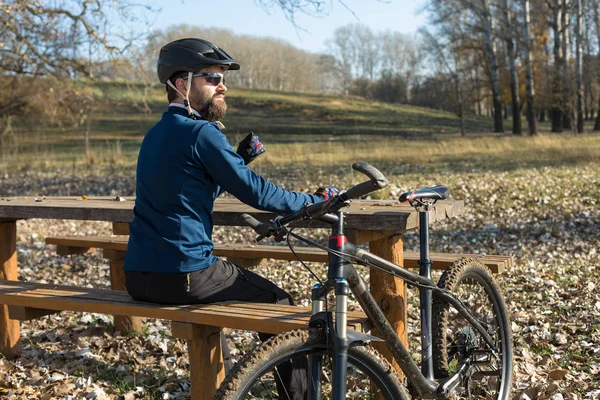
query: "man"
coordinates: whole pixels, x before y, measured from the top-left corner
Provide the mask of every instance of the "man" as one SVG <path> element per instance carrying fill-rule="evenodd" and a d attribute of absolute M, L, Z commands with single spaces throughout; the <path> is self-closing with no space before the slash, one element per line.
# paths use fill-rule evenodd
<path fill-rule="evenodd" d="M 203 39 L 182 39 L 167 44 L 160 51 L 157 68 L 160 82 L 167 85 L 169 108 L 162 118 L 145 136 L 139 154 L 136 175 L 136 200 L 127 253 L 124 266 L 127 291 L 136 300 L 167 304 L 186 304 L 209 303 L 231 300 L 271 303 L 293 304 L 290 295 L 266 279 L 213 255 L 212 231 L 213 227 L 212 213 L 215 199 L 225 190 L 243 202 L 256 208 L 281 213 L 288 213 L 299 209 L 306 203 L 318 202 L 337 192 L 332 187 L 313 195 L 283 190 L 253 172 L 246 165 L 265 151 L 255 134 L 248 135 L 235 152 L 221 131 L 223 126 L 220 122 L 226 112 L 224 71 L 240 69 L 240 65 L 222 49 Z"/>

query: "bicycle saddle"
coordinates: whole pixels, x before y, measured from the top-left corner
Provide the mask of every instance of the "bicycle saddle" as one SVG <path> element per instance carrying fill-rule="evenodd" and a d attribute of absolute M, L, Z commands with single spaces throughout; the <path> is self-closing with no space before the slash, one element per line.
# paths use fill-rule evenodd
<path fill-rule="evenodd" d="M 408 202 L 410 203 L 416 200 L 422 199 L 423 200 L 443 200 L 449 197 L 449 189 L 447 186 L 440 185 L 436 186 L 423 188 L 413 191 L 402 193 L 399 197 L 399 201 L 403 203 Z"/>

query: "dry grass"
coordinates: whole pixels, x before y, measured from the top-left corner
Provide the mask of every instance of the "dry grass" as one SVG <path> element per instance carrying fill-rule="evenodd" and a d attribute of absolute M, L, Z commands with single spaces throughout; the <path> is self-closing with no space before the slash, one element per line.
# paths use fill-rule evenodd
<path fill-rule="evenodd" d="M 574 163 L 575 164 L 600 161 L 600 134 L 589 134 L 575 137 L 571 135 L 557 135 L 534 137 L 513 137 L 509 136 L 464 138 L 458 137 L 433 140 L 407 140 L 403 138 L 378 137 L 372 138 L 332 138 L 309 144 L 305 142 L 266 144 L 269 151 L 262 161 L 264 166 L 300 165 L 304 164 L 311 166 L 349 164 L 360 159 L 373 162 L 426 165 L 458 164 L 468 161 L 478 167 L 483 168 L 494 166 L 512 169 L 522 166 L 539 166 Z"/>

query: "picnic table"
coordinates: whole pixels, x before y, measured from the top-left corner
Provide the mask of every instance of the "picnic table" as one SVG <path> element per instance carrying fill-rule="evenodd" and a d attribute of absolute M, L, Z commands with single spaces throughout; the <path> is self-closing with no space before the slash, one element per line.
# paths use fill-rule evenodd
<path fill-rule="evenodd" d="M 91 197 L 86 199 L 79 197 L 6 197 L 0 199 L 0 280 L 18 280 L 18 272 L 16 250 L 17 226 L 16 221 L 22 219 L 88 220 L 112 222 L 116 234 L 133 219 L 134 198 Z M 392 200 L 369 201 L 365 200 L 354 200 L 346 210 L 346 232 L 350 241 L 359 244 L 368 242 L 370 251 L 399 265 L 403 265 L 403 233 L 418 228 L 418 213 L 411 207 Z M 370 284 L 372 293 L 403 342 L 407 344 L 407 323 L 406 286 L 404 282 L 373 268 L 370 272 Z M 215 225 L 228 226 L 246 226 L 240 214 L 248 213 L 260 220 L 267 220 L 276 216 L 272 213 L 257 210 L 240 202 L 236 199 L 218 199 L 215 203 L 213 215 Z M 7 306 L 0 304 L 0 353 L 10 358 L 18 355 L 21 351 L 19 321 L 10 319 Z M 439 201 L 431 210 L 429 217 L 431 223 L 461 214 L 463 210 L 463 201 Z M 318 221 L 308 221 L 298 226 L 311 229 L 328 228 L 325 223 Z M 391 360 L 390 353 L 383 347 L 378 348 Z"/>

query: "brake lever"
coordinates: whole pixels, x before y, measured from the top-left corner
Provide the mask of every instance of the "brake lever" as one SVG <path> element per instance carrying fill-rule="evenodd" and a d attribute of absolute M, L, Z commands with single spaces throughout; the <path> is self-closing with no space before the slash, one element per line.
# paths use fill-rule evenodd
<path fill-rule="evenodd" d="M 287 237 L 288 231 L 285 227 L 282 227 L 277 233 L 274 238 L 275 242 L 281 242 L 285 241 Z"/>
<path fill-rule="evenodd" d="M 256 236 L 255 240 L 257 243 L 261 242 L 261 241 L 269 236 L 270 235 L 265 234 L 261 234 L 257 236 Z"/>
<path fill-rule="evenodd" d="M 286 237 L 288 232 L 284 225 L 283 227 L 280 222 L 281 217 L 279 216 L 274 219 L 269 221 L 268 227 L 267 231 L 258 235 L 255 239 L 256 242 L 259 242 L 266 238 L 273 236 L 276 242 L 280 242 L 284 241 Z"/>

